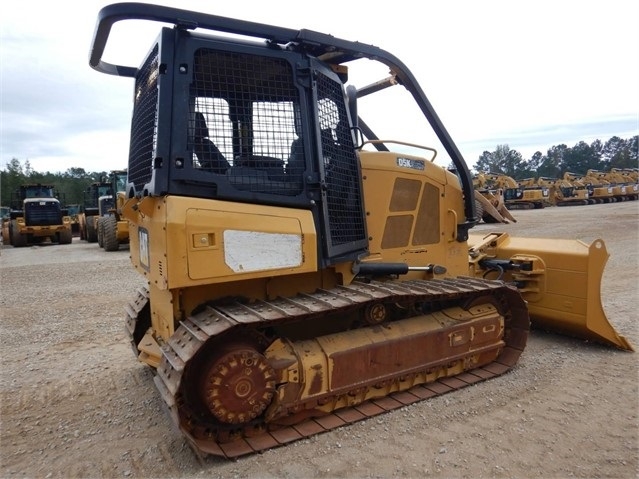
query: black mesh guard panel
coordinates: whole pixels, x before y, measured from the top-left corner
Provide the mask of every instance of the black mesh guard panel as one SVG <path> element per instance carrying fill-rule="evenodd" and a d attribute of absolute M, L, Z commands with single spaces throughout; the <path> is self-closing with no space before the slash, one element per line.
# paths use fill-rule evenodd
<path fill-rule="evenodd" d="M 341 84 L 334 81 L 322 74 L 317 74 L 318 100 L 318 118 L 321 131 L 321 147 L 324 166 L 326 187 L 326 211 L 331 242 L 329 248 L 366 241 L 366 232 L 363 211 L 363 204 L 358 160 L 350 131 L 344 98 Z"/>
<path fill-rule="evenodd" d="M 294 195 L 301 192 L 304 162 L 301 133 L 296 126 L 295 116 L 299 109 L 299 94 L 293 83 L 293 73 L 290 64 L 284 59 L 243 53 L 218 51 L 213 49 L 202 48 L 196 51 L 194 62 L 195 73 L 191 89 L 189 128 L 189 147 L 193 154 L 193 165 L 194 169 L 225 175 L 226 179 L 235 190 L 278 195 Z"/>
<path fill-rule="evenodd" d="M 157 132 L 157 113 L 158 91 L 157 85 L 158 65 L 158 46 L 156 45 L 153 51 L 149 56 L 136 77 L 134 103 L 131 132 L 129 156 L 129 167 L 128 171 L 129 179 L 135 186 L 136 191 L 141 191 L 146 183 L 150 182 L 152 175 L 154 149 Z"/>

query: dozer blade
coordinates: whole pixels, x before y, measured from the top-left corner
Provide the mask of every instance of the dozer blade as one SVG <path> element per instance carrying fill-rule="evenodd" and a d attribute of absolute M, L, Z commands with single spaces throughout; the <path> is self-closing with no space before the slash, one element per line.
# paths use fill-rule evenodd
<path fill-rule="evenodd" d="M 485 236 L 469 235 L 470 258 L 475 263 L 474 275 L 515 282 L 528 304 L 532 327 L 617 347 L 624 350 L 634 351 L 632 345 L 614 329 L 607 318 L 602 306 L 600 293 L 603 270 L 609 256 L 603 240 L 598 239 L 588 245 L 578 240 L 510 237 L 507 233 L 491 233 Z"/>

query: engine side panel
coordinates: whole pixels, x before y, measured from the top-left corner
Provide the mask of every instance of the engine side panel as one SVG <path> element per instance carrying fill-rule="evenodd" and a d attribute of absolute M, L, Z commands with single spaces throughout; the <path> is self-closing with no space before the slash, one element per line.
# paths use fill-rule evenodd
<path fill-rule="evenodd" d="M 131 258 L 136 269 L 161 289 L 186 288 L 206 284 L 312 272 L 317 270 L 316 234 L 311 211 L 295 210 L 277 207 L 169 196 L 161 198 L 147 197 L 139 202 L 130 202 L 125 209 L 125 214 L 131 222 Z"/>

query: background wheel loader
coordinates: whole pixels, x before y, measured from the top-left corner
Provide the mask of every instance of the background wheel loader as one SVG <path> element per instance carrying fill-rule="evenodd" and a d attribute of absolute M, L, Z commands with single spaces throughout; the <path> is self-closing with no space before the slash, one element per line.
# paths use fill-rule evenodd
<path fill-rule="evenodd" d="M 109 176 L 109 188 L 110 194 L 98 197 L 98 214 L 94 218 L 98 244 L 106 251 L 117 251 L 121 244 L 129 244 L 129 227 L 128 222 L 122 215 L 122 209 L 125 199 L 125 187 L 127 179 L 127 170 L 112 170 Z"/>
<path fill-rule="evenodd" d="M 112 196 L 113 193 L 111 181 L 107 181 L 107 178 L 103 178 L 100 182 L 95 182 L 88 186 L 83 195 L 83 203 L 78 217 L 78 221 L 80 233 L 80 239 L 90 243 L 94 243 L 98 241 L 97 226 L 97 220 L 99 216 L 99 202 L 101 197 Z"/>
<path fill-rule="evenodd" d="M 66 209 L 62 207 L 53 186 L 40 184 L 20 185 L 12 196 L 9 215 L 7 219 L 3 221 L 3 239 L 9 241 L 4 244 L 10 244 L 15 247 L 21 247 L 42 243 L 48 241 L 61 244 L 71 244 L 73 239 L 71 221 Z"/>
<path fill-rule="evenodd" d="M 599 296 L 601 276 L 608 254 L 601 238 L 589 245 L 579 241 L 512 238 L 507 233 L 469 234 L 477 221 L 472 178 L 464 160 L 412 73 L 398 58 L 380 48 L 308 30 L 295 30 L 149 4 L 110 4 L 99 13 L 88 62 L 98 72 L 133 78 L 135 89 L 124 215 L 130 222 L 130 255 L 133 266 L 148 282 L 127 307 L 126 325 L 136 357 L 154 369 L 156 386 L 172 418 L 197 454 L 235 457 L 274 447 L 498 375 L 514 367 L 525 347 L 530 323 L 629 350 L 633 347 L 615 331 L 604 314 Z M 167 23 L 138 68 L 108 63 L 101 58 L 114 22 L 137 19 Z M 399 102 L 395 115 L 377 105 L 382 93 L 395 95 L 423 118 L 424 138 L 432 132 L 457 169 L 451 172 L 433 162 L 440 149 L 419 143 L 421 139 L 394 139 L 374 133 L 380 120 L 414 118 Z M 360 65 L 380 65 L 381 78 Z M 348 80 L 356 77 L 363 86 L 357 87 Z"/>

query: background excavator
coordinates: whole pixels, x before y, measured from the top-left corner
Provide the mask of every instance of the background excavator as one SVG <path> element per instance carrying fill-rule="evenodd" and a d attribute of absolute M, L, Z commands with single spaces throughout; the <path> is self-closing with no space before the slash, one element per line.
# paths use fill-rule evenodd
<path fill-rule="evenodd" d="M 522 183 L 507 175 L 494 173 L 479 173 L 484 176 L 484 181 L 493 188 L 498 188 L 502 189 L 506 208 L 511 209 L 540 209 L 545 207 L 548 200 L 548 189 L 544 187 L 537 185 L 534 180 L 522 180 Z"/>
<path fill-rule="evenodd" d="M 613 189 L 607 181 L 604 181 L 600 178 L 591 174 L 581 175 L 571 172 L 566 172 L 563 178 L 578 187 L 587 189 L 588 193 L 589 201 L 592 204 L 610 203 L 615 201 L 613 194 Z"/>
<path fill-rule="evenodd" d="M 589 195 L 588 190 L 584 187 L 579 188 L 571 184 L 568 180 L 560 178 L 539 177 L 535 181 L 537 185 L 548 190 L 548 203 L 552 206 L 565 206 L 588 205 L 588 201 Z"/>
<path fill-rule="evenodd" d="M 155 370 L 154 382 L 173 420 L 197 454 L 235 457 L 271 448 L 505 373 L 518 363 L 531 324 L 631 351 L 632 347 L 608 322 L 600 301 L 600 281 L 608 254 L 601 238 L 589 245 L 575 240 L 515 238 L 504 232 L 469 234 L 477 221 L 472 178 L 465 162 L 412 73 L 398 58 L 380 48 L 309 30 L 297 30 L 148 4 L 111 4 L 99 12 L 88 64 L 99 72 L 135 79 L 126 201 L 121 211 L 130 223 L 130 255 L 133 266 L 148 282 L 127 307 L 126 325 L 136 357 Z M 107 63 L 102 57 L 113 23 L 126 20 L 149 20 L 165 24 L 139 67 Z M 394 114 L 374 103 L 386 95 L 397 95 L 397 101 L 408 100 L 424 120 L 423 137 L 433 133 L 455 166 L 453 172 L 434 163 L 439 149 L 413 141 L 395 140 L 375 134 L 376 115 L 399 121 L 410 111 L 399 107 Z M 371 77 L 370 62 L 381 65 L 384 76 Z M 357 78 L 365 86 L 357 87 L 348 80 Z"/>
<path fill-rule="evenodd" d="M 625 175 L 622 170 L 613 168 L 609 171 L 601 171 L 592 169 L 588 170 L 585 176 L 586 180 L 591 181 L 595 184 L 599 184 L 608 185 L 612 190 L 612 198 L 615 202 L 631 200 L 636 200 L 638 195 L 637 183 L 632 181 L 629 175 Z"/>

